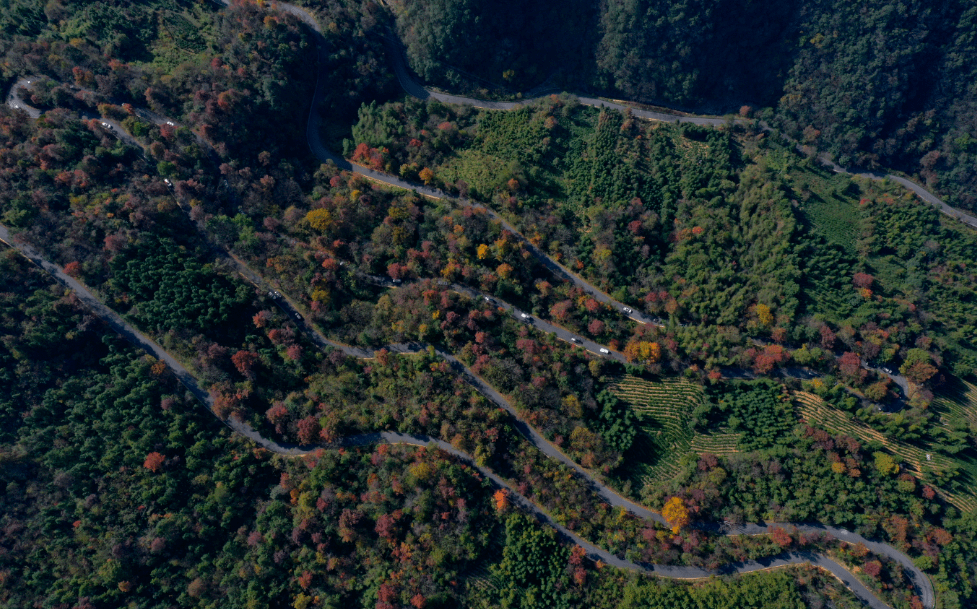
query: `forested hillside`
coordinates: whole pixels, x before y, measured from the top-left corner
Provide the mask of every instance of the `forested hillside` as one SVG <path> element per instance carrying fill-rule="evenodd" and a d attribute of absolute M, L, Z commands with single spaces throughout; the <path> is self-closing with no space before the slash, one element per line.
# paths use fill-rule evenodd
<path fill-rule="evenodd" d="M 953 204 L 973 210 L 977 204 L 977 89 L 977 7 L 965 0 L 936 3 L 882 0 L 854 3 L 838 0 L 753 0 L 581 1 L 577 7 L 543 0 L 510 11 L 480 0 L 445 0 L 439 3 L 399 0 L 393 2 L 411 66 L 430 83 L 452 89 L 466 88 L 481 95 L 509 96 L 542 84 L 551 88 L 595 92 L 640 102 L 732 114 L 747 106 L 804 143 L 833 155 L 843 165 L 893 168 L 918 176 L 944 193 Z M 550 10 L 559 16 L 542 24 L 533 18 Z"/>
<path fill-rule="evenodd" d="M 0 107 L 0 421 L 0 606 L 60 609 L 136 607 L 376 608 L 817 608 L 966 609 L 977 601 L 977 234 L 891 182 L 832 173 L 753 121 L 700 126 L 655 122 L 555 93 L 507 112 L 417 98 L 394 56 L 398 31 L 415 70 L 433 83 L 498 98 L 539 85 L 598 90 L 648 101 L 759 113 L 814 145 L 861 162 L 924 163 L 938 181 L 965 166 L 969 7 L 750 1 L 513 3 L 304 0 L 300 6 L 254 0 L 102 2 L 14 0 L 0 6 L 0 67 L 7 103 Z M 964 142 L 955 155 L 934 153 L 952 137 Z M 933 87 L 915 86 L 924 71 Z"/>
<path fill-rule="evenodd" d="M 421 179 L 487 201 L 511 218 L 540 248 L 640 310 L 683 322 L 662 354 L 680 350 L 708 367 L 734 364 L 773 366 L 769 350 L 755 349 L 750 337 L 812 347 L 801 356 L 807 366 L 831 360 L 836 349 L 849 349 L 868 361 L 898 365 L 907 360 L 892 349 L 926 345 L 934 359 L 965 378 L 977 370 L 973 316 L 953 304 L 955 298 L 974 291 L 970 274 L 949 271 L 970 265 L 976 240 L 970 231 L 941 223 L 937 210 L 916 203 L 891 186 L 835 177 L 775 144 L 761 132 L 735 137 L 729 131 L 641 122 L 615 112 L 598 111 L 555 97 L 513 112 L 457 110 L 436 102 L 363 107 L 353 133 L 359 144 L 350 157 L 414 179 Z M 572 304 L 552 304 L 551 314 L 559 319 L 572 311 Z M 648 340 L 664 331 L 643 328 Z"/>

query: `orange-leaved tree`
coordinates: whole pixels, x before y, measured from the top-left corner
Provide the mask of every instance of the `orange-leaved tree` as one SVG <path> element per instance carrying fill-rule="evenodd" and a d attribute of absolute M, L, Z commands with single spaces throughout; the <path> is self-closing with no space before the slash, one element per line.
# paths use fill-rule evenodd
<path fill-rule="evenodd" d="M 496 510 L 501 513 L 505 512 L 509 506 L 509 493 L 504 489 L 500 489 L 494 493 L 493 497 Z"/>

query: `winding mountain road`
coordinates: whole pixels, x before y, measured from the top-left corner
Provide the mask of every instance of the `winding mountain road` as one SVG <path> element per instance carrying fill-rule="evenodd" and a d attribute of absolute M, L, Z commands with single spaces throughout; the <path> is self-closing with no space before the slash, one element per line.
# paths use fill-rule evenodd
<path fill-rule="evenodd" d="M 506 481 L 487 468 L 475 464 L 469 456 L 441 440 L 391 432 L 381 432 L 345 438 L 339 444 L 343 446 L 360 446 L 379 442 L 430 445 L 467 462 L 498 486 L 507 488 L 517 503 L 585 549 L 591 558 L 622 568 L 644 571 L 665 577 L 682 578 L 709 577 L 718 573 L 695 567 L 653 565 L 625 560 L 591 544 L 557 522 L 554 518 L 510 487 Z M 12 239 L 7 228 L 0 225 L 0 240 L 15 248 L 79 297 L 82 302 L 126 339 L 167 364 L 184 386 L 205 405 L 212 408 L 213 400 L 184 366 L 153 341 L 128 324 L 87 289 L 56 265 L 46 260 L 28 245 Z M 511 414 L 519 431 L 543 453 L 573 469 L 609 504 L 626 510 L 639 517 L 660 523 L 666 522 L 659 514 L 622 497 L 595 478 L 523 421 L 510 402 L 451 354 L 435 349 L 468 382 L 488 399 Z M 318 23 L 306 10 L 278 1 L 274 7 L 296 15 L 316 32 L 320 68 L 307 126 L 307 138 L 311 150 L 320 159 L 389 185 L 416 191 L 422 195 L 451 200 L 443 192 L 354 165 L 330 152 L 321 141 L 317 108 L 327 85 L 323 73 L 325 48 Z M 771 526 L 794 528 L 801 532 L 824 532 L 851 543 L 863 543 L 873 551 L 900 563 L 909 575 L 925 608 L 935 607 L 935 595 L 930 581 L 907 556 L 887 544 L 871 541 L 845 530 L 818 524 L 786 524 L 753 524 L 735 528 L 724 528 L 719 525 L 701 525 L 704 530 L 726 535 L 758 534 L 768 532 Z M 743 573 L 789 564 L 811 563 L 834 574 L 857 596 L 874 609 L 888 608 L 840 564 L 823 555 L 803 552 L 792 552 L 762 560 L 726 565 L 719 573 Z M 529 250 L 548 268 L 582 288 L 594 298 L 620 310 L 626 306 L 604 293 L 544 254 L 495 212 L 470 201 L 458 200 L 461 204 L 481 209 L 501 222 L 505 228 L 525 242 Z M 508 109 L 536 101 L 488 102 L 427 91 L 411 79 L 400 52 L 393 52 L 394 69 L 405 91 L 420 98 L 433 97 L 447 103 L 457 103 L 497 109 Z M 329 340 L 317 332 L 283 296 L 274 300 L 318 346 L 337 348 L 354 357 L 373 357 L 376 353 Z M 272 452 L 290 457 L 306 455 L 320 449 L 280 444 L 262 436 L 243 421 L 232 418 L 225 422 L 230 428 Z M 582 103 L 619 110 L 630 109 L 633 114 L 642 118 L 709 125 L 724 124 L 725 120 L 712 117 L 683 117 L 632 109 L 620 104 L 592 98 L 580 97 Z M 14 86 L 6 103 L 36 118 L 41 114 L 19 97 L 19 87 L 32 84 L 27 80 Z M 564 329 L 531 317 L 526 322 L 566 340 L 573 336 Z M 905 185 L 929 202 L 950 208 L 918 186 L 894 176 L 887 176 Z M 421 352 L 429 347 L 418 345 L 391 345 L 388 350 L 404 353 Z M 239 271 L 260 286 L 263 282 L 233 256 Z M 629 312 L 629 316 L 642 323 L 662 323 L 637 312 Z M 120 127 L 99 117 L 92 117 L 113 124 L 116 135 L 122 139 L 129 137 Z M 476 299 L 480 294 L 462 286 L 456 287 Z M 509 305 L 496 303 L 511 313 L 522 313 Z M 584 347 L 599 351 L 600 346 L 588 340 Z M 615 359 L 624 357 L 611 351 L 606 355 Z M 977 227 L 977 219 L 963 214 L 974 222 L 963 220 Z M 152 122 L 166 121 L 164 117 L 156 117 Z"/>
<path fill-rule="evenodd" d="M 843 566 L 825 555 L 808 552 L 789 552 L 757 561 L 728 564 L 717 572 L 696 567 L 652 564 L 626 560 L 588 542 L 561 524 L 547 512 L 516 491 L 502 478 L 486 467 L 477 465 L 470 456 L 443 441 L 424 436 L 387 432 L 379 432 L 343 438 L 334 446 L 363 446 L 378 442 L 433 446 L 467 463 L 499 487 L 507 489 L 516 503 L 584 549 L 590 558 L 620 568 L 641 571 L 664 577 L 690 579 L 732 573 L 745 573 L 784 565 L 810 563 L 833 574 L 872 609 L 892 609 L 876 597 Z M 0 241 L 14 248 L 78 296 L 79 300 L 118 333 L 135 345 L 165 363 L 184 386 L 210 410 L 214 400 L 180 362 L 106 306 L 84 286 L 26 244 L 13 239 L 6 227 L 0 225 Z M 480 393 L 513 416 L 517 430 L 542 452 L 569 467 L 609 504 L 623 509 L 641 518 L 663 524 L 668 524 L 661 515 L 619 495 L 591 475 L 525 422 L 507 400 L 453 355 L 434 348 L 438 355 L 443 358 Z M 935 606 L 935 595 L 930 581 L 906 555 L 887 544 L 872 541 L 843 529 L 817 524 L 750 524 L 738 527 L 727 527 L 707 523 L 698 526 L 708 532 L 725 535 L 750 535 L 768 533 L 774 525 L 806 533 L 823 532 L 850 543 L 863 543 L 872 551 L 900 563 L 910 577 L 925 607 L 931 609 Z M 308 456 L 323 447 L 304 447 L 282 444 L 264 437 L 243 421 L 233 417 L 224 422 L 228 427 L 271 452 L 290 457 Z M 376 353 L 329 340 L 314 330 L 282 296 L 275 301 L 321 347 L 332 347 L 354 357 L 375 357 Z M 390 345 L 387 350 L 402 353 L 418 353 L 430 348 L 420 344 Z"/>
<path fill-rule="evenodd" d="M 21 78 L 12 86 L 5 103 L 12 108 L 21 110 L 28 114 L 29 118 L 36 119 L 42 115 L 42 111 L 26 103 L 21 94 L 20 91 L 30 86 L 34 82 L 32 78 Z"/>
<path fill-rule="evenodd" d="M 404 50 L 399 40 L 392 36 L 387 36 L 385 42 L 393 69 L 403 90 L 411 96 L 421 100 L 434 99 L 447 104 L 463 105 L 494 110 L 511 110 L 538 102 L 545 96 L 540 96 L 507 102 L 491 101 L 447 94 L 427 89 L 417 82 L 407 64 Z M 977 217 L 952 207 L 918 184 L 900 176 L 842 167 L 822 155 L 818 160 L 836 172 L 876 180 L 890 179 L 915 193 L 924 201 L 937 207 L 945 214 L 977 229 Z M 683 123 L 717 127 L 728 123 L 730 119 L 715 116 L 671 114 L 640 109 L 627 104 L 577 94 L 577 101 L 588 106 L 629 112 L 635 117 L 662 122 Z M 731 119 L 738 123 L 750 122 L 743 119 Z M 773 131 L 769 126 L 763 125 L 765 130 Z"/>

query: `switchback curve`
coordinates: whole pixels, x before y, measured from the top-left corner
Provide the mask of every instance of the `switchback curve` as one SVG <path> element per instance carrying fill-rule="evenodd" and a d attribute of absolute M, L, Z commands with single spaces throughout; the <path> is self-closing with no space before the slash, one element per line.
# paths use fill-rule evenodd
<path fill-rule="evenodd" d="M 858 597 L 874 609 L 892 609 L 876 597 L 843 566 L 825 555 L 808 552 L 790 552 L 760 560 L 729 564 L 717 572 L 695 567 L 648 564 L 623 559 L 581 538 L 561 524 L 547 512 L 527 499 L 491 470 L 474 462 L 471 456 L 443 441 L 424 436 L 387 432 L 378 432 L 348 437 L 327 448 L 361 446 L 380 442 L 433 446 L 469 464 L 496 485 L 507 490 L 519 505 L 584 549 L 589 557 L 619 568 L 641 571 L 663 577 L 686 579 L 709 577 L 719 574 L 743 573 L 792 564 L 810 563 L 835 575 Z M 84 286 L 64 272 L 62 268 L 48 261 L 28 245 L 12 239 L 7 228 L 0 224 L 0 240 L 18 251 L 76 294 L 81 301 L 118 333 L 135 345 L 167 364 L 181 383 L 210 410 L 213 405 L 213 397 L 202 389 L 187 369 L 155 342 L 134 328 L 106 306 Z M 665 524 L 661 515 L 619 496 L 570 459 L 523 421 L 504 397 L 484 382 L 461 362 L 448 353 L 436 350 L 483 395 L 512 414 L 519 430 L 542 452 L 572 468 L 608 503 L 626 510 L 639 517 Z M 766 533 L 774 526 L 791 528 L 801 532 L 825 532 L 849 543 L 863 543 L 872 551 L 898 562 L 910 576 L 925 607 L 931 609 L 935 606 L 935 595 L 930 581 L 906 555 L 887 544 L 871 541 L 843 529 L 817 524 L 750 524 L 739 527 L 724 527 L 720 525 L 701 525 L 702 529 L 722 535 L 749 535 Z M 300 457 L 312 454 L 325 447 L 304 447 L 282 444 L 262 436 L 245 422 L 233 417 L 223 422 L 233 430 L 273 453 L 289 457 Z M 373 357 L 375 353 L 337 343 L 315 333 L 318 337 L 317 344 L 336 348 L 354 357 Z M 423 345 L 391 345 L 390 351 L 409 353 L 423 351 Z"/>
<path fill-rule="evenodd" d="M 426 88 L 417 81 L 407 65 L 404 50 L 400 40 L 391 35 L 384 38 L 392 66 L 401 86 L 407 94 L 421 100 L 434 99 L 447 104 L 465 105 L 479 108 L 497 110 L 511 110 L 540 101 L 545 95 L 506 102 L 482 100 L 475 98 L 446 94 Z M 977 229 L 977 217 L 952 207 L 918 184 L 900 176 L 843 167 L 833 162 L 823 154 L 818 160 L 837 173 L 844 173 L 874 180 L 889 179 L 912 191 L 924 201 L 937 207 L 941 212 Z M 648 120 L 676 123 L 689 123 L 697 125 L 717 127 L 729 123 L 730 119 L 715 116 L 665 113 L 636 108 L 626 101 L 621 102 L 581 95 L 574 95 L 582 105 L 630 112 L 634 116 Z M 737 123 L 744 124 L 750 122 L 744 119 L 731 119 Z M 764 124 L 764 131 L 773 131 L 770 127 Z"/>
<path fill-rule="evenodd" d="M 213 399 L 178 361 L 104 305 L 82 285 L 26 245 L 12 240 L 7 229 L 0 224 L 0 240 L 15 248 L 71 290 L 100 317 L 128 340 L 165 362 L 187 389 L 206 405 L 213 406 Z M 273 6 L 297 16 L 317 33 L 318 56 L 320 65 L 306 132 L 310 149 L 320 159 L 374 180 L 436 198 L 451 200 L 446 193 L 352 164 L 330 152 L 321 141 L 319 116 L 316 111 L 326 87 L 322 72 L 325 49 L 320 28 L 314 17 L 303 9 L 284 2 L 274 2 Z M 664 522 L 660 515 L 616 494 L 551 444 L 520 418 L 508 401 L 449 353 L 437 351 L 481 393 L 514 416 L 520 431 L 545 454 L 557 459 L 585 478 L 607 502 L 647 519 Z M 520 504 L 585 549 L 591 557 L 621 568 L 641 570 L 665 577 L 684 578 L 709 577 L 717 573 L 698 568 L 643 564 L 624 560 L 581 539 L 513 489 L 489 469 L 471 464 L 500 487 L 508 488 Z M 764 560 L 727 565 L 722 572 L 744 573 L 782 565 L 808 562 L 831 572 L 872 608 L 881 609 L 888 607 L 838 563 L 823 555 L 803 552 L 793 552 Z M 888 544 L 872 542 L 846 530 L 817 524 L 798 524 L 784 523 L 770 526 L 792 527 L 802 532 L 824 531 L 853 543 L 864 543 L 871 549 L 900 563 L 908 571 L 926 609 L 935 607 L 935 597 L 931 582 L 906 556 Z M 517 230 L 492 210 L 466 200 L 459 200 L 464 205 L 480 208 L 500 221 L 505 228 L 523 240 L 532 253 L 546 266 L 584 289 L 596 299 L 621 309 L 625 306 L 582 279 L 540 251 Z M 391 53 L 398 77 L 407 92 L 418 97 L 432 97 L 444 102 L 506 110 L 537 101 L 529 99 L 518 102 L 489 102 L 428 91 L 412 80 L 405 66 L 398 67 L 399 53 Z M 340 444 L 354 446 L 380 441 L 425 445 L 433 441 L 440 449 L 471 463 L 471 457 L 442 441 L 390 432 L 345 438 Z M 634 109 L 624 105 L 593 98 L 578 97 L 584 105 L 630 111 L 639 118 L 717 126 L 727 121 L 713 117 L 683 117 Z M 263 437 L 244 422 L 233 418 L 224 422 L 232 429 L 272 452 L 290 457 L 306 455 L 317 449 L 283 445 Z M 895 179 L 921 196 L 920 191 L 929 195 L 928 203 L 936 200 L 946 214 L 946 207 L 957 213 L 956 217 L 977 228 L 977 219 L 955 210 L 921 188 L 896 176 L 883 176 Z M 768 525 L 753 524 L 737 529 L 724 529 L 718 526 L 702 528 L 729 535 L 758 534 L 768 530 Z M 41 114 L 20 99 L 14 86 L 8 101 L 9 106 L 22 109 L 35 118 Z M 326 345 L 340 349 L 355 357 L 363 357 L 368 353 L 318 336 Z M 629 315 L 643 323 L 657 323 L 639 313 Z M 393 345 L 393 351 L 412 352 L 412 345 Z M 121 139 L 126 139 L 121 128 L 113 124 Z M 876 174 L 861 174 L 872 179 L 883 179 Z M 415 95 L 419 88 L 428 93 Z M 835 165 L 835 171 L 846 171 Z"/>

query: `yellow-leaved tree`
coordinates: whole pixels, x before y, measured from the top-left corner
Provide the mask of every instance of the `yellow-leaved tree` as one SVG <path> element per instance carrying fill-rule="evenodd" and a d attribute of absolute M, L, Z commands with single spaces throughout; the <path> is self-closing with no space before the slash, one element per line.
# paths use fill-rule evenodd
<path fill-rule="evenodd" d="M 333 220 L 329 211 L 324 209 L 314 209 L 306 214 L 305 221 L 312 229 L 322 233 L 326 232 L 333 225 Z"/>
<path fill-rule="evenodd" d="M 656 342 L 632 340 L 625 346 L 624 354 L 628 362 L 657 363 L 661 360 L 661 346 Z"/>
<path fill-rule="evenodd" d="M 668 523 L 672 530 L 676 534 L 689 523 L 689 515 L 688 510 L 681 498 L 672 496 L 666 503 L 662 511 L 662 514 Z"/>
<path fill-rule="evenodd" d="M 761 303 L 756 306 L 756 313 L 759 320 L 764 326 L 768 326 L 772 325 L 774 321 L 774 317 L 769 306 Z"/>

